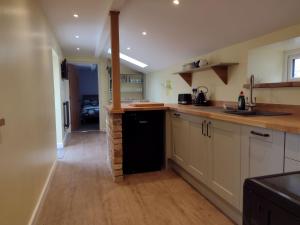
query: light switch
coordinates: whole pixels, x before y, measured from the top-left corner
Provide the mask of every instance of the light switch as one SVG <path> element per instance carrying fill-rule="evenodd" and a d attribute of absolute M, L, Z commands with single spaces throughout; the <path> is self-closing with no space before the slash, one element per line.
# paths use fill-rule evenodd
<path fill-rule="evenodd" d="M 0 127 L 4 126 L 5 124 L 5 119 L 1 118 L 0 121 Z"/>

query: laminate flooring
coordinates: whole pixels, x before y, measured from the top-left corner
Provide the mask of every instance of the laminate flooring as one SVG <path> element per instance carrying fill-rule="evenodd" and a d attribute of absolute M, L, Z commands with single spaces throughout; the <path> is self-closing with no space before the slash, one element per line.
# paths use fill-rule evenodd
<path fill-rule="evenodd" d="M 64 158 L 58 161 L 57 167 L 47 195 L 37 220 L 37 225 L 232 225 L 233 223 L 193 188 L 175 173 L 169 170 L 127 176 L 122 183 L 114 183 L 111 178 L 108 165 L 106 139 L 105 133 L 93 132 L 87 133 L 73 133 L 70 138 L 69 143 L 65 150 Z"/>

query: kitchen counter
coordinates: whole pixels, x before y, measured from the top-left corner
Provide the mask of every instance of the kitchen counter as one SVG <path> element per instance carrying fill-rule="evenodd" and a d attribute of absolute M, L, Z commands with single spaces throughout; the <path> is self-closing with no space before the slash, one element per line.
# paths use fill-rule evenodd
<path fill-rule="evenodd" d="M 123 113 L 127 111 L 167 110 L 174 110 L 183 113 L 192 114 L 190 115 L 200 116 L 212 119 L 220 120 L 234 123 L 265 128 L 277 130 L 292 133 L 296 133 L 300 134 L 300 114 L 296 114 L 283 116 L 242 116 L 227 114 L 223 112 L 223 108 L 219 107 L 210 106 L 204 107 L 195 106 L 191 105 L 167 104 L 163 106 L 154 106 L 134 107 L 127 104 L 122 104 L 122 110 L 116 113 Z M 109 113 L 113 113 L 109 104 L 106 108 Z"/>
<path fill-rule="evenodd" d="M 117 113 L 123 113 L 127 111 L 141 111 L 158 110 L 169 110 L 169 108 L 166 104 L 163 106 L 130 106 L 130 104 L 123 103 L 122 105 L 121 103 L 121 111 L 115 112 Z M 109 113 L 115 113 L 112 110 L 112 106 L 107 104 L 106 109 Z"/>
<path fill-rule="evenodd" d="M 223 112 L 223 108 L 211 106 L 205 107 L 201 107 L 190 105 L 166 104 L 166 105 L 170 110 L 174 110 L 183 113 L 192 114 L 190 115 L 200 116 L 212 119 L 220 120 L 234 123 L 252 126 L 272 129 L 287 132 L 300 134 L 300 115 L 296 114 L 283 116 L 242 116 L 227 114 Z"/>

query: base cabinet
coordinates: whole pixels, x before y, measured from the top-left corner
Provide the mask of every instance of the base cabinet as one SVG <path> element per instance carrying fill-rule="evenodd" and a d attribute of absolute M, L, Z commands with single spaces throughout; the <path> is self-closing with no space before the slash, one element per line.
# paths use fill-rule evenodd
<path fill-rule="evenodd" d="M 174 161 L 188 172 L 195 178 L 207 186 L 223 199 L 236 208 L 239 208 L 240 196 L 240 126 L 229 123 L 206 119 L 173 112 L 172 115 L 172 129 L 173 153 L 172 157 Z"/>
<path fill-rule="evenodd" d="M 174 161 L 184 168 L 187 169 L 188 154 L 189 154 L 188 148 L 189 144 L 188 140 L 189 126 L 189 122 L 183 117 L 182 119 L 182 115 L 177 113 L 173 113 L 172 116 L 172 140 L 173 144 L 172 153 L 172 157 Z"/>
<path fill-rule="evenodd" d="M 285 159 L 285 167 L 284 171 L 287 172 L 289 172 L 300 171 L 300 135 L 287 133 L 286 136 L 286 140 Z"/>
<path fill-rule="evenodd" d="M 210 144 L 209 153 L 210 157 L 209 161 L 210 167 L 210 187 L 220 196 L 228 202 L 234 206 L 238 208 L 240 199 L 240 163 L 241 165 L 240 156 L 240 126 L 235 124 L 227 123 L 219 121 L 209 121 L 209 130 Z"/>
<path fill-rule="evenodd" d="M 243 153 L 242 161 L 244 162 L 243 173 L 245 178 L 261 176 L 275 174 L 279 173 L 283 173 L 284 163 L 284 136 L 284 132 L 276 131 L 268 129 L 254 127 L 244 126 L 242 128 L 242 155 Z"/>
<path fill-rule="evenodd" d="M 172 147 L 172 157 L 173 161 L 193 178 L 202 184 L 217 197 L 221 197 L 224 201 L 224 203 L 238 212 L 242 212 L 243 200 L 243 185 L 246 178 L 275 174 L 294 171 L 300 171 L 300 135 L 286 133 L 269 129 L 240 125 L 232 123 L 189 115 L 183 113 L 171 112 Z"/>
<path fill-rule="evenodd" d="M 284 171 L 285 173 L 292 172 L 300 171 L 300 162 L 298 161 L 287 158 L 285 160 L 285 167 Z"/>
<path fill-rule="evenodd" d="M 206 123 L 206 120 L 199 118 L 199 120 L 190 121 L 189 124 L 189 145 L 190 143 L 188 162 L 188 172 L 197 179 L 201 181 L 203 183 L 207 185 L 208 183 L 208 174 L 209 168 L 208 170 L 209 162 L 209 144 L 210 144 L 209 140 L 206 135 L 205 137 L 204 131 L 204 127 Z"/>

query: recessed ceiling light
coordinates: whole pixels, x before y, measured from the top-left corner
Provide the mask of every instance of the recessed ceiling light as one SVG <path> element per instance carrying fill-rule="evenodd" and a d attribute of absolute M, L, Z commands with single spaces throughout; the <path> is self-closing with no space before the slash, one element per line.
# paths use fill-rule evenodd
<path fill-rule="evenodd" d="M 143 68 L 147 67 L 148 65 L 135 59 L 128 56 L 120 52 L 120 58 L 124 60 L 140 67 Z M 108 49 L 108 53 L 111 54 L 111 49 Z"/>
<path fill-rule="evenodd" d="M 146 33 L 148 32 L 144 31 L 143 30 L 142 35 L 146 36 L 148 34 Z"/>
<path fill-rule="evenodd" d="M 179 5 L 180 3 L 180 1 L 178 0 L 173 0 L 173 4 L 175 5 Z"/>
<path fill-rule="evenodd" d="M 76 18 L 78 18 L 80 16 L 77 14 L 72 15 Z"/>
<path fill-rule="evenodd" d="M 78 51 L 81 49 L 78 47 L 77 50 Z"/>
<path fill-rule="evenodd" d="M 127 47 L 127 50 L 131 50 L 131 48 L 129 47 Z"/>
<path fill-rule="evenodd" d="M 75 35 L 75 38 L 79 39 L 79 35 Z"/>

